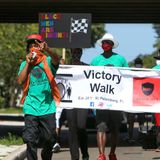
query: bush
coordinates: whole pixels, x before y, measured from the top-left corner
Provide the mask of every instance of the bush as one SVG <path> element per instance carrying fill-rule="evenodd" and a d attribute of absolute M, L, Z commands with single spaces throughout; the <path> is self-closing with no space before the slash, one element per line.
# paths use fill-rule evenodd
<path fill-rule="evenodd" d="M 22 145 L 23 143 L 23 142 L 22 138 L 11 134 L 12 133 L 8 133 L 8 136 L 4 137 L 0 139 L 0 144 L 3 145 L 8 145 L 6 146 L 13 145 Z"/>

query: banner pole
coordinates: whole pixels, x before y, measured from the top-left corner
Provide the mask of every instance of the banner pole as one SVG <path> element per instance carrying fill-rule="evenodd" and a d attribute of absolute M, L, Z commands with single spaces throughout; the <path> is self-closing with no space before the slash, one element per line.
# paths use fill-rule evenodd
<path fill-rule="evenodd" d="M 66 49 L 64 48 L 62 48 L 62 59 L 64 59 L 65 61 L 66 55 Z"/>
<path fill-rule="evenodd" d="M 71 33 L 72 35 L 71 30 L 73 18 L 71 17 L 70 30 L 69 37 L 69 41 L 71 44 Z"/>

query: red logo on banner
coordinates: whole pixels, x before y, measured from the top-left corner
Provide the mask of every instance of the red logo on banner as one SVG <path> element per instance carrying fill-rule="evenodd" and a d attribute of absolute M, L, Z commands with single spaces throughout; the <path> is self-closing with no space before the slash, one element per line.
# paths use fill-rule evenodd
<path fill-rule="evenodd" d="M 133 106 L 152 106 L 152 105 L 157 103 L 160 102 L 160 79 L 158 78 L 134 78 L 133 81 Z"/>

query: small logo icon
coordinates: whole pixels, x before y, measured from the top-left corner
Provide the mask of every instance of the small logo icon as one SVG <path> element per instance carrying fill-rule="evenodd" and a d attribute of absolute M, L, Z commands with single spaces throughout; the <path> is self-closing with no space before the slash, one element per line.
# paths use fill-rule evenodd
<path fill-rule="evenodd" d="M 94 102 L 90 102 L 90 106 L 93 107 L 94 107 Z"/>
<path fill-rule="evenodd" d="M 142 86 L 142 90 L 144 94 L 148 96 L 151 95 L 154 89 L 154 85 L 152 83 L 146 82 L 147 83 L 143 83 Z"/>
<path fill-rule="evenodd" d="M 102 103 L 101 101 L 98 105 L 99 107 L 103 107 L 104 105 L 103 101 Z"/>

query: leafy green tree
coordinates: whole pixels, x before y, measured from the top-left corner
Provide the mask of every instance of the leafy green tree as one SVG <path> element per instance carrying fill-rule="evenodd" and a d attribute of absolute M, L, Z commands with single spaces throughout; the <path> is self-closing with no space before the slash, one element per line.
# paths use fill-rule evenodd
<path fill-rule="evenodd" d="M 91 28 L 91 34 L 92 32 L 91 37 L 91 44 L 94 48 L 95 45 L 95 42 L 102 37 L 105 32 L 105 24 L 93 24 Z"/>
<path fill-rule="evenodd" d="M 136 57 L 139 57 L 143 59 L 144 65 L 146 68 L 151 68 L 156 65 L 155 61 L 154 56 L 157 56 L 157 54 L 160 49 L 160 24 L 153 24 L 153 29 L 154 29 L 157 36 L 155 37 L 157 38 L 155 44 L 152 45 L 155 47 L 155 51 L 152 53 L 148 55 L 147 53 L 147 55 L 145 54 L 143 55 L 141 54 Z M 131 63 L 130 61 L 130 66 L 133 66 L 133 62 L 134 64 L 133 60 Z"/>
<path fill-rule="evenodd" d="M 157 35 L 156 39 L 157 37 L 157 39 L 154 45 L 154 47 L 157 47 L 155 48 L 160 49 L 160 24 L 154 24 L 153 27 L 154 28 Z"/>
<path fill-rule="evenodd" d="M 19 66 L 23 58 L 24 60 L 26 52 L 25 49 L 25 41 L 24 37 L 25 37 L 29 34 L 38 32 L 38 25 L 36 24 L 0 24 L 0 66 L 1 70 L 0 75 L 0 81 L 3 82 L 3 87 L 5 99 L 5 107 L 14 106 L 15 106 L 16 102 L 15 100 L 16 100 L 19 89 L 19 88 L 16 82 L 16 78 Z"/>
<path fill-rule="evenodd" d="M 158 51 L 160 48 L 160 24 L 153 24 L 153 29 L 154 29 L 157 36 L 155 37 L 157 38 L 155 44 L 152 45 L 155 47 L 155 51 L 152 53 L 148 55 L 144 54 L 145 55 L 141 55 L 143 54 L 136 56 L 142 58 L 144 63 L 144 66 L 147 68 L 151 68 L 156 65 L 155 62 L 154 56 L 157 56 Z M 130 62 L 130 65 L 133 66 L 133 62 Z"/>
<path fill-rule="evenodd" d="M 156 52 L 153 53 L 148 55 L 149 54 L 143 55 L 141 54 L 139 55 L 132 61 L 129 63 L 129 66 L 133 67 L 134 65 L 134 60 L 137 58 L 139 57 L 140 58 L 143 60 L 144 67 L 147 68 L 153 68 L 154 65 L 155 67 L 155 61 L 154 57 L 156 54 Z"/>

